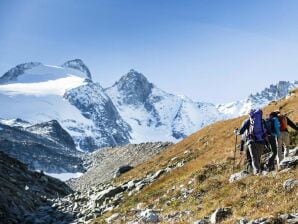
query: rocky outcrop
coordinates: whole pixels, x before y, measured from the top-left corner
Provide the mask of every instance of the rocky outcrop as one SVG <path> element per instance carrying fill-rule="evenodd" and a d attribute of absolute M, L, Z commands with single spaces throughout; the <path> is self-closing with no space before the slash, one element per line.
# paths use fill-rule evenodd
<path fill-rule="evenodd" d="M 293 178 L 286 180 L 283 184 L 284 189 L 287 191 L 289 191 L 293 189 L 297 186 L 298 186 L 298 180 L 292 179 Z"/>
<path fill-rule="evenodd" d="M 0 151 L 0 223 L 11 224 L 22 223 L 26 218 L 31 213 L 40 206 L 47 206 L 47 199 L 53 199 L 57 197 L 62 197 L 72 192 L 72 190 L 64 183 L 56 179 L 37 172 L 33 172 L 28 170 L 27 166 L 17 160 L 10 157 Z"/>
<path fill-rule="evenodd" d="M 148 159 L 154 155 L 161 152 L 171 145 L 173 143 L 166 143 L 159 142 L 155 143 L 151 143 L 131 144 L 119 147 L 101 149 L 96 151 L 91 154 L 86 156 L 88 158 L 85 158 L 86 162 L 90 164 L 91 168 L 79 178 L 68 181 L 68 183 L 73 189 L 82 191 L 83 189 L 87 189 L 91 187 L 91 186 L 95 187 L 99 184 L 109 182 L 118 172 L 119 167 L 126 165 L 133 167 L 139 164 Z"/>
<path fill-rule="evenodd" d="M 295 214 L 286 214 L 280 215 L 277 217 L 266 217 L 253 220 L 249 220 L 245 218 L 240 219 L 238 222 L 238 224 L 254 224 L 277 223 L 295 224 L 298 223 L 298 215 L 297 213 Z"/>
<path fill-rule="evenodd" d="M 228 207 L 224 208 L 219 208 L 214 211 L 210 216 L 205 217 L 202 219 L 198 220 L 192 223 L 195 224 L 215 224 L 220 223 L 226 219 L 230 216 L 232 215 L 232 208 Z"/>
<path fill-rule="evenodd" d="M 210 223 L 213 224 L 215 224 L 220 222 L 222 221 L 232 214 L 232 209 L 230 208 L 219 208 L 211 215 L 210 219 Z"/>
<path fill-rule="evenodd" d="M 98 83 L 94 83 L 90 81 L 85 85 L 79 86 L 68 91 L 64 94 L 64 98 L 68 100 L 72 105 L 79 109 L 83 116 L 93 122 L 95 126 L 95 130 L 91 130 L 94 134 L 92 141 L 87 141 L 87 142 L 83 139 L 80 140 L 79 145 L 80 148 L 86 151 L 93 151 L 98 148 L 121 145 L 124 145 L 129 143 L 131 129 L 129 125 L 123 121 L 114 105 L 111 100 L 104 92 L 102 88 Z"/>
<path fill-rule="evenodd" d="M 64 130 L 57 120 L 52 120 L 50 121 L 41 123 L 30 126 L 24 129 L 32 133 L 39 134 L 48 138 L 56 142 L 62 146 L 60 147 L 66 147 L 70 149 L 71 150 L 76 151 L 76 146 L 72 138 L 69 134 L 69 133 Z"/>
<path fill-rule="evenodd" d="M 250 175 L 249 174 L 247 171 L 242 171 L 231 175 L 229 181 L 231 183 L 242 179 Z"/>
<path fill-rule="evenodd" d="M 127 197 L 129 197 L 141 191 L 144 187 L 149 185 L 156 181 L 164 174 L 172 171 L 181 166 L 181 162 L 176 162 L 165 168 L 149 174 L 140 179 L 134 179 L 119 185 L 103 184 L 86 188 L 81 191 L 77 191 L 62 198 L 58 198 L 51 200 L 47 200 L 52 204 L 51 208 L 47 208 L 49 214 L 52 214 L 52 221 L 55 222 L 67 223 L 67 220 L 72 219 L 73 222 L 84 223 L 91 223 L 93 219 L 100 216 L 109 211 L 111 211 L 116 207 Z M 138 220 L 155 220 L 159 220 L 156 211 L 143 209 L 137 211 L 136 215 Z M 44 214 L 46 209 L 42 208 L 41 211 L 37 210 L 32 216 L 37 217 L 48 216 Z M 59 215 L 60 213 L 68 214 L 64 220 Z M 114 220 L 118 218 L 118 215 L 112 218 Z"/>
<path fill-rule="evenodd" d="M 15 158 L 28 165 L 29 169 L 36 170 L 42 170 L 49 173 L 76 172 L 84 172 L 85 170 L 83 161 L 81 158 L 81 153 L 76 150 L 74 143 L 68 133 L 55 121 L 48 122 L 28 127 L 28 128 L 13 127 L 6 125 L 0 123 L 0 150 L 12 157 Z"/>
<path fill-rule="evenodd" d="M 73 59 L 75 60 L 70 60 L 66 62 L 62 65 L 62 67 L 75 69 L 80 71 L 84 73 L 90 80 L 92 79 L 90 70 L 89 69 L 81 59 Z"/>
<path fill-rule="evenodd" d="M 115 178 L 120 176 L 120 175 L 125 173 L 134 168 L 133 166 L 127 165 L 124 165 L 120 166 L 115 172 L 114 178 L 115 176 Z"/>
<path fill-rule="evenodd" d="M 291 156 L 284 158 L 280 163 L 281 170 L 282 169 L 293 168 L 297 166 L 298 162 L 298 156 Z"/>

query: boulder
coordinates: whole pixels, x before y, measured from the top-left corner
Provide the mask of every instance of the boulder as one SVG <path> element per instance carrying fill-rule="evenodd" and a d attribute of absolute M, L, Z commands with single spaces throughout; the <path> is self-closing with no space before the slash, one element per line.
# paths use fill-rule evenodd
<path fill-rule="evenodd" d="M 193 224 L 210 224 L 210 221 L 209 220 L 204 218 L 205 219 L 201 219 L 194 222 Z"/>
<path fill-rule="evenodd" d="M 250 175 L 249 174 L 247 171 L 240 171 L 242 172 L 235 173 L 230 176 L 229 181 L 231 183 L 242 179 Z"/>
<path fill-rule="evenodd" d="M 125 173 L 134 168 L 133 166 L 128 165 L 125 165 L 121 166 L 115 171 L 114 178 L 118 177 L 122 174 Z"/>
<path fill-rule="evenodd" d="M 111 187 L 107 189 L 100 192 L 99 193 L 96 197 L 95 202 L 96 207 L 97 207 L 103 204 L 104 202 L 107 198 L 112 198 L 116 195 L 126 190 L 124 189 L 126 188 L 122 188 L 122 186 L 117 186 L 119 187 Z"/>
<path fill-rule="evenodd" d="M 297 163 L 298 165 L 298 156 L 288 156 L 290 157 L 285 157 L 280 163 L 281 170 L 282 169 L 292 168 L 296 167 Z"/>
<path fill-rule="evenodd" d="M 116 213 L 112 215 L 108 218 L 106 220 L 107 223 L 112 223 L 121 215 L 118 213 Z"/>
<path fill-rule="evenodd" d="M 295 187 L 296 186 L 298 186 L 298 180 L 292 179 L 293 178 L 286 180 L 283 184 L 283 188 L 288 191 L 289 191 Z"/>
<path fill-rule="evenodd" d="M 298 147 L 296 147 L 296 148 L 289 150 L 289 156 L 298 156 Z"/>
<path fill-rule="evenodd" d="M 143 211 L 139 214 L 141 220 L 146 223 L 157 223 L 159 222 L 159 218 L 155 211 L 154 211 L 150 209 L 147 209 Z"/>
<path fill-rule="evenodd" d="M 210 218 L 210 222 L 211 224 L 215 224 L 220 222 L 225 219 L 232 214 L 232 209 L 228 207 L 226 208 L 219 208 L 212 214 Z"/>

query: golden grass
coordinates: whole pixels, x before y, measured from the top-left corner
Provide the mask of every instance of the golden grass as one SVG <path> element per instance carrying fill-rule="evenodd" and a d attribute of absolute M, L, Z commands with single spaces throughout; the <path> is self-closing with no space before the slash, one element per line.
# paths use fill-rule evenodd
<path fill-rule="evenodd" d="M 140 193 L 128 198 L 116 211 L 129 217 L 132 216 L 130 209 L 135 208 L 140 201 L 151 207 L 155 207 L 163 210 L 163 214 L 167 214 L 173 211 L 191 210 L 193 219 L 198 219 L 208 215 L 217 208 L 229 206 L 233 208 L 233 216 L 225 223 L 232 223 L 240 217 L 258 218 L 260 217 L 275 216 L 279 214 L 293 212 L 298 212 L 297 200 L 298 196 L 297 188 L 289 192 L 285 192 L 282 187 L 283 182 L 289 178 L 298 178 L 297 169 L 291 171 L 286 173 L 279 173 L 275 176 L 252 176 L 231 184 L 227 182 L 232 172 L 233 154 L 234 150 L 235 138 L 233 131 L 235 127 L 239 127 L 245 118 L 245 116 L 239 118 L 218 122 L 202 129 L 180 142 L 170 147 L 165 151 L 159 154 L 120 177 L 115 183 L 119 183 L 130 180 L 144 177 L 147 173 L 156 171 L 172 163 L 171 159 L 177 157 L 176 162 L 183 159 L 187 161 L 184 166 L 164 175 L 154 183 L 144 188 Z M 289 116 L 293 121 L 298 121 L 298 90 L 293 92 L 291 97 L 272 103 L 264 108 L 264 114 L 274 110 L 279 109 L 283 112 L 294 110 Z M 193 192 L 184 200 L 174 200 L 181 195 L 180 185 L 193 189 Z M 95 220 L 100 223 L 108 214 L 102 218 Z M 239 152 L 237 152 L 237 161 L 239 161 Z M 188 184 L 190 180 L 196 180 L 192 183 Z M 184 151 L 191 151 L 185 155 Z"/>

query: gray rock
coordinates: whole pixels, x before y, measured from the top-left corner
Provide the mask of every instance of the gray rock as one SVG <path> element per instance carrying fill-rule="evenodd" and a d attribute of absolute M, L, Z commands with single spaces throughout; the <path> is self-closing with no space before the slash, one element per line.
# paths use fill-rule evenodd
<path fill-rule="evenodd" d="M 162 170 L 159 170 L 154 174 L 151 176 L 151 179 L 155 180 L 156 179 L 160 177 L 164 172 L 165 174 L 165 170 L 164 169 L 160 169 Z"/>
<path fill-rule="evenodd" d="M 210 220 L 211 224 L 215 224 L 220 222 L 221 221 L 225 219 L 232 214 L 232 209 L 228 207 L 226 208 L 219 208 L 211 215 Z"/>
<path fill-rule="evenodd" d="M 249 222 L 250 221 L 245 218 L 241 218 L 238 222 L 238 224 L 248 224 Z"/>
<path fill-rule="evenodd" d="M 242 171 L 231 175 L 229 179 L 230 184 L 231 183 L 242 179 L 250 175 L 249 174 L 247 171 Z"/>
<path fill-rule="evenodd" d="M 196 221 L 192 224 L 210 224 L 210 221 L 207 219 L 201 219 Z"/>
<path fill-rule="evenodd" d="M 25 220 L 29 223 L 34 221 L 35 217 L 31 215 L 33 210 L 35 210 L 42 216 L 36 218 L 39 220 L 48 219 L 50 214 L 53 212 L 53 208 L 48 203 L 48 198 L 55 198 L 61 196 L 65 196 L 73 191 L 64 183 L 55 178 L 44 176 L 47 177 L 47 182 L 41 181 L 40 174 L 29 170 L 27 166 L 17 160 L 12 158 L 0 151 L 0 214 L 1 218 L 0 222 L 3 220 Z M 26 190 L 23 186 L 30 185 L 30 190 Z M 15 223 L 20 223 L 20 221 L 16 221 Z M 13 179 L 8 177 L 13 176 Z"/>
<path fill-rule="evenodd" d="M 280 163 L 280 165 L 281 169 L 285 169 L 289 168 L 296 167 L 298 163 L 298 156 L 288 156 L 290 157 L 285 157 Z"/>
<path fill-rule="evenodd" d="M 51 121 L 45 122 L 23 128 L 21 127 L 14 127 L 0 123 L 1 133 L 0 145 L 1 151 L 14 158 L 28 165 L 29 169 L 34 170 L 42 170 L 49 173 L 76 172 L 84 172 L 85 168 L 80 164 L 84 164 L 81 158 L 82 153 L 76 150 L 75 145 L 71 137 L 55 119 Z"/>
<path fill-rule="evenodd" d="M 286 180 L 283 184 L 284 189 L 288 191 L 289 191 L 295 187 L 298 186 L 298 180 L 292 179 L 293 178 Z"/>
<path fill-rule="evenodd" d="M 96 207 L 97 207 L 103 204 L 104 202 L 107 198 L 111 198 L 115 196 L 115 195 L 120 193 L 126 190 L 124 189 L 126 188 L 122 188 L 122 186 L 117 186 L 119 187 L 112 187 L 102 191 L 98 194 L 95 200 Z"/>
<path fill-rule="evenodd" d="M 128 165 L 125 165 L 121 166 L 117 169 L 115 173 L 114 178 L 118 177 L 122 174 L 127 172 L 132 169 L 133 169 L 133 166 Z"/>
<path fill-rule="evenodd" d="M 116 213 L 110 216 L 110 217 L 106 219 L 106 222 L 109 223 L 109 224 L 114 222 L 120 215 L 119 213 Z"/>
<path fill-rule="evenodd" d="M 289 150 L 289 156 L 298 156 L 298 147 L 296 147 L 296 148 Z"/>
<path fill-rule="evenodd" d="M 142 221 L 145 222 L 151 223 L 155 223 L 159 222 L 159 218 L 155 211 L 154 211 L 150 209 L 145 209 L 147 210 L 142 211 L 139 215 Z"/>

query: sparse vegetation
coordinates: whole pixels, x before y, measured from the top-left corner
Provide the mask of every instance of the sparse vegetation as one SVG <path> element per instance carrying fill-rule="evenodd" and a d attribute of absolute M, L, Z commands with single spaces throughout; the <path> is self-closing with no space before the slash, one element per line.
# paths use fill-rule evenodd
<path fill-rule="evenodd" d="M 118 183 L 143 177 L 149 172 L 153 172 L 170 164 L 173 159 L 187 162 L 184 166 L 164 175 L 152 184 L 146 187 L 138 194 L 126 198 L 125 202 L 118 208 L 114 211 L 123 214 L 129 219 L 134 214 L 130 211 L 136 207 L 139 202 L 145 203 L 149 207 L 153 207 L 157 209 L 161 209 L 163 216 L 174 211 L 183 211 L 188 210 L 192 212 L 191 218 L 194 220 L 201 218 L 208 215 L 219 207 L 232 207 L 233 214 L 224 223 L 233 223 L 241 217 L 257 218 L 270 216 L 274 217 L 280 214 L 287 213 L 298 213 L 297 200 L 298 194 L 297 187 L 288 192 L 283 189 L 283 182 L 290 178 L 298 178 L 297 168 L 287 172 L 272 173 L 267 176 L 251 176 L 231 184 L 227 181 L 232 173 L 233 153 L 235 140 L 233 132 L 233 129 L 240 126 L 245 117 L 240 118 L 218 122 L 203 129 L 174 145 L 165 151 L 133 169 L 116 180 Z M 288 99 L 284 99 L 270 104 L 264 109 L 264 113 L 281 108 L 283 113 L 298 107 L 297 89 Z M 294 147 L 298 145 L 297 133 L 291 132 L 291 138 Z M 293 120 L 298 122 L 298 112 L 297 110 L 288 116 Z M 96 220 L 100 224 L 109 214 L 108 214 Z M 238 151 L 237 153 L 237 163 L 240 158 Z M 189 217 L 185 217 L 185 222 L 189 221 Z"/>

